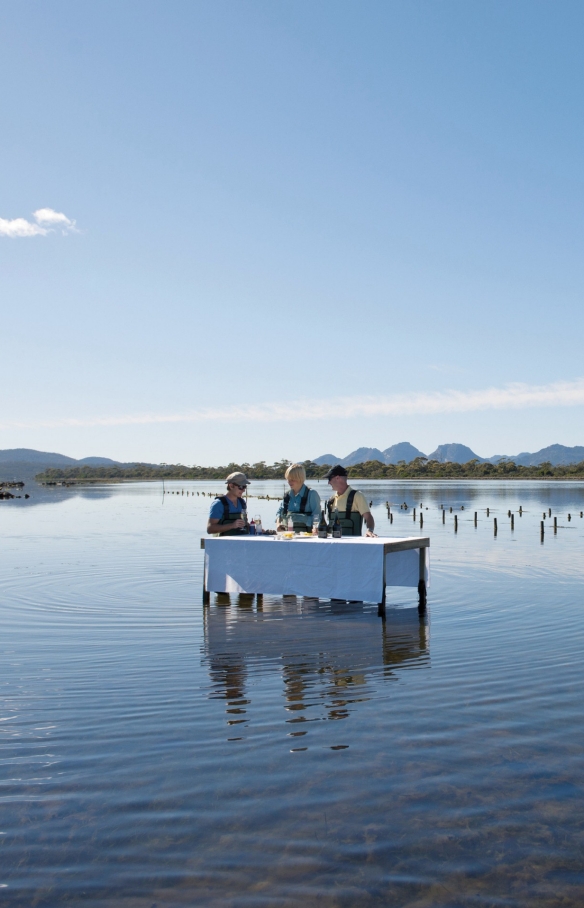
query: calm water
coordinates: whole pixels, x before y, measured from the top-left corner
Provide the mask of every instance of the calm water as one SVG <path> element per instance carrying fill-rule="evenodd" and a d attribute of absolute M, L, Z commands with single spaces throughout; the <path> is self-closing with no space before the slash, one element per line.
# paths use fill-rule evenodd
<path fill-rule="evenodd" d="M 239 906 L 581 906 L 584 902 L 584 518 L 584 486 L 575 484 L 357 484 L 371 497 L 380 534 L 404 536 L 420 531 L 411 514 L 397 509 L 391 530 L 383 502 L 424 504 L 424 533 L 431 536 L 432 579 L 426 616 L 418 616 L 415 590 L 389 589 L 385 624 L 374 607 L 265 597 L 262 612 L 247 596 L 201 606 L 202 554 L 199 545 L 210 501 L 200 495 L 166 495 L 154 484 L 34 493 L 29 501 L 0 502 L 1 740 L 0 901 L 7 906 Z M 550 522 L 542 545 L 538 523 L 550 506 L 560 525 L 555 537 Z M 249 502 L 268 524 L 275 512 L 275 502 Z M 170 490 L 215 491 L 220 484 L 175 483 Z M 449 512 L 442 526 L 441 502 L 459 514 L 457 535 Z M 280 491 L 282 484 L 254 483 L 253 492 Z M 508 508 L 516 512 L 514 532 L 509 529 Z"/>

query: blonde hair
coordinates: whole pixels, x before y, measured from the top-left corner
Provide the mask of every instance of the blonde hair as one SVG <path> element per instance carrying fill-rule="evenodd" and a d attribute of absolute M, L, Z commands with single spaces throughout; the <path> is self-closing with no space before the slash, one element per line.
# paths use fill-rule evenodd
<path fill-rule="evenodd" d="M 306 472 L 304 467 L 300 464 L 296 463 L 289 466 L 286 471 L 285 475 L 285 479 L 300 480 L 304 483 L 306 479 Z"/>

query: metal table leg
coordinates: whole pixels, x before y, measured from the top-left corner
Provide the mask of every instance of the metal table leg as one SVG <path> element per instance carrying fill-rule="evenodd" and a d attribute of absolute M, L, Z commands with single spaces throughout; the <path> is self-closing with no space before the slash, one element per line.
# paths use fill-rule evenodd
<path fill-rule="evenodd" d="M 425 576 L 425 548 L 419 548 L 419 576 L 418 591 L 419 599 L 418 608 L 421 613 L 426 609 L 427 595 Z"/>
<path fill-rule="evenodd" d="M 381 601 L 378 605 L 378 616 L 385 618 L 386 610 L 386 557 L 384 554 L 383 559 L 383 568 L 382 591 L 382 597 Z"/>

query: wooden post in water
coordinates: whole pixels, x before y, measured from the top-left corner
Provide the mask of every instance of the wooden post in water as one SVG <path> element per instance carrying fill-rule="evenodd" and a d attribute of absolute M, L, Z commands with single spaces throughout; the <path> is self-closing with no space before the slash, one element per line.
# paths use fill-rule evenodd
<path fill-rule="evenodd" d="M 549 508 L 549 512 L 548 513 L 551 518 L 552 515 L 552 510 L 553 509 Z"/>
<path fill-rule="evenodd" d="M 514 516 L 515 515 L 511 514 L 511 529 L 513 532 L 514 528 Z"/>
<path fill-rule="evenodd" d="M 521 504 L 519 507 L 519 515 L 522 516 L 522 509 L 523 511 Z"/>
<path fill-rule="evenodd" d="M 393 513 L 390 512 L 390 516 L 389 514 L 390 520 L 390 524 L 393 524 Z"/>
<path fill-rule="evenodd" d="M 568 521 L 571 521 L 571 515 L 572 514 L 568 513 Z"/>
<path fill-rule="evenodd" d="M 416 509 L 414 506 L 413 511 L 413 520 L 415 523 L 416 519 Z"/>
<path fill-rule="evenodd" d="M 474 512 L 474 526 L 477 527 L 478 513 L 476 512 Z"/>
<path fill-rule="evenodd" d="M 496 537 L 497 533 L 497 518 L 494 518 L 494 534 Z"/>
<path fill-rule="evenodd" d="M 558 517 L 554 516 L 554 534 L 558 533 L 557 532 L 557 518 Z"/>
<path fill-rule="evenodd" d="M 508 517 L 511 517 L 511 512 L 512 511 L 508 510 Z"/>
<path fill-rule="evenodd" d="M 544 531 L 545 525 L 543 519 L 540 524 L 540 535 L 542 542 L 544 538 Z"/>
<path fill-rule="evenodd" d="M 423 514 L 424 513 L 420 512 L 420 528 L 424 527 L 423 526 Z"/>
<path fill-rule="evenodd" d="M 490 510 L 487 506 L 486 513 L 486 514 L 488 518 L 490 514 Z"/>
<path fill-rule="evenodd" d="M 450 513 L 452 513 L 452 507 L 451 505 L 449 509 Z"/>
<path fill-rule="evenodd" d="M 458 526 L 458 519 L 457 515 L 454 515 L 454 531 L 457 532 Z"/>
<path fill-rule="evenodd" d="M 446 513 L 444 509 L 442 509 L 442 523 L 445 524 L 445 513 Z"/>

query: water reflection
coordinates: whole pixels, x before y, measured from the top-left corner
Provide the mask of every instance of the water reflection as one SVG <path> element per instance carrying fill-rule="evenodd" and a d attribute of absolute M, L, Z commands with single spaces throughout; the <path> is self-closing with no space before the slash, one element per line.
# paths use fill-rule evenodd
<path fill-rule="evenodd" d="M 269 600 L 254 607 L 252 596 L 229 597 L 222 595 L 216 604 L 205 610 L 203 660 L 211 682 L 209 698 L 224 702 L 228 726 L 247 726 L 251 702 L 248 676 L 266 675 L 272 681 L 279 676 L 284 707 L 283 720 L 294 727 L 288 734 L 299 738 L 307 733 L 301 728 L 304 723 L 347 719 L 358 704 L 372 699 L 379 681 L 394 681 L 403 669 L 430 668 L 428 616 L 416 607 L 387 609 L 385 620 L 378 619 L 376 610 L 362 603 L 333 603 L 289 597 Z"/>
<path fill-rule="evenodd" d="M 53 505 L 69 503 L 76 499 L 80 499 L 86 502 L 94 502 L 112 498 L 119 490 L 113 485 L 77 486 L 44 486 L 28 480 L 22 490 L 12 489 L 7 490 L 19 496 L 1 503 L 4 508 L 9 506 L 30 508 L 39 505 Z M 29 496 L 25 500 L 25 493 Z"/>

